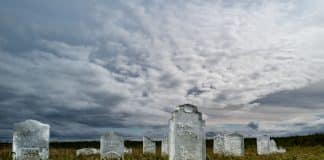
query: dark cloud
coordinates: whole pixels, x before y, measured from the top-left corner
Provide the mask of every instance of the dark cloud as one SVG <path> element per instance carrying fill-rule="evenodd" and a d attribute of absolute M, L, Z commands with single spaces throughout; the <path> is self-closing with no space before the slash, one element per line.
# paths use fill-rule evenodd
<path fill-rule="evenodd" d="M 251 103 L 259 103 L 264 105 L 279 106 L 291 107 L 312 108 L 322 108 L 324 105 L 324 97 L 323 99 L 324 91 L 324 81 L 320 81 L 320 82 L 315 83 L 302 88 L 292 90 L 276 92 L 256 100 Z"/>
<path fill-rule="evenodd" d="M 205 92 L 206 91 L 199 89 L 196 85 L 195 87 L 188 89 L 187 94 L 187 96 L 194 95 L 192 96 L 197 96 Z"/>
<path fill-rule="evenodd" d="M 84 28 L 98 28 L 96 21 L 91 17 L 94 5 L 91 1 L 64 1 L 60 0 L 51 2 L 46 2 L 39 0 L 32 0 L 27 2 L 9 1 L 5 1 L 1 2 L 0 18 L 1 22 L 0 28 L 1 38 L 5 41 L 2 49 L 9 52 L 22 54 L 35 49 L 46 49 L 40 41 L 43 39 L 53 41 L 59 41 L 74 45 L 86 45 L 94 42 L 90 31 Z"/>
<path fill-rule="evenodd" d="M 254 128 L 275 130 L 284 118 L 278 110 L 261 105 L 282 106 L 289 106 L 292 111 L 301 112 L 301 108 L 314 108 L 320 115 L 323 102 L 321 98 L 324 88 L 321 82 L 302 89 L 287 91 L 305 86 L 310 82 L 314 82 L 324 77 L 321 73 L 323 67 L 322 44 L 323 31 L 318 26 L 324 25 L 316 21 L 322 17 L 312 12 L 321 11 L 322 7 L 303 8 L 303 13 L 307 13 L 313 21 L 309 23 L 294 14 L 301 9 L 298 3 L 255 1 L 244 2 L 224 1 L 158 1 L 137 0 L 132 1 L 72 0 L 59 0 L 53 1 L 33 0 L 27 1 L 5 0 L 0 3 L 0 139 L 10 139 L 13 123 L 28 119 L 35 119 L 51 125 L 51 137 L 59 139 L 96 138 L 108 130 L 117 130 L 126 135 L 140 134 L 147 129 L 163 130 L 172 111 L 176 105 L 190 102 L 197 104 L 211 123 L 208 127 L 217 124 L 232 124 L 223 126 L 232 130 L 239 129 L 249 132 Z M 304 128 L 311 131 L 314 126 L 320 125 L 321 121 L 316 114 L 307 112 L 306 119 L 294 119 L 289 116 L 291 123 L 287 128 Z M 273 122 L 273 125 L 264 124 L 263 119 Z M 249 101 L 259 105 L 248 105 Z M 285 129 L 276 130 L 287 133 Z M 310 125 L 309 119 L 315 122 Z"/>
<path fill-rule="evenodd" d="M 255 122 L 250 122 L 247 126 L 251 128 L 251 129 L 258 130 L 259 126 L 259 124 Z"/>

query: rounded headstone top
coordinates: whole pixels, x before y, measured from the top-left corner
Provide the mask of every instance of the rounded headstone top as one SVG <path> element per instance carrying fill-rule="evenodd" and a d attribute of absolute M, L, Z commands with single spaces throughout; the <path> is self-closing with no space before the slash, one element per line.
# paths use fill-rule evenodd
<path fill-rule="evenodd" d="M 232 133 L 226 134 L 226 136 L 235 137 L 245 137 L 243 135 L 237 132 Z"/>
<path fill-rule="evenodd" d="M 41 128 L 39 127 L 45 128 L 49 128 L 49 125 L 47 124 L 42 123 L 36 120 L 29 119 L 18 123 L 16 123 L 14 125 L 16 129 L 20 128 L 21 129 L 32 128 L 30 127 L 35 128 Z"/>
<path fill-rule="evenodd" d="M 191 104 L 185 104 L 177 106 L 176 110 L 178 111 L 181 110 L 187 113 L 197 113 L 198 111 L 197 107 Z"/>
<path fill-rule="evenodd" d="M 120 134 L 114 131 L 110 131 L 106 133 L 101 136 L 101 139 L 114 138 L 112 137 L 117 138 L 122 140 L 123 138 Z"/>

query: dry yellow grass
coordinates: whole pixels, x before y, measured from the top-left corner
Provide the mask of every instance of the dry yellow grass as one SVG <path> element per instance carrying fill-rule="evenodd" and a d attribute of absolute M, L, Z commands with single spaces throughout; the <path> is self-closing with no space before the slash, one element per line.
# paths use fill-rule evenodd
<path fill-rule="evenodd" d="M 289 147 L 287 149 L 287 153 L 281 154 L 276 154 L 265 156 L 260 156 L 256 155 L 256 150 L 254 147 L 250 147 L 246 148 L 246 153 L 244 157 L 235 157 L 213 154 L 211 148 L 207 148 L 207 159 L 210 160 L 324 160 L 324 146 L 317 145 L 319 146 L 315 146 L 299 147 L 301 146 Z M 53 160 L 99 160 L 100 156 L 98 155 L 82 157 L 77 157 L 75 154 L 75 149 L 71 148 L 61 148 L 51 147 L 50 152 L 50 159 Z M 154 154 L 141 154 L 141 148 L 134 148 L 133 154 L 126 154 L 124 158 L 126 160 L 168 160 L 167 156 L 162 156 L 159 154 L 154 155 Z M 11 160 L 10 154 L 11 150 L 9 146 L 7 147 L 2 147 L 0 151 L 0 156 L 2 160 Z"/>

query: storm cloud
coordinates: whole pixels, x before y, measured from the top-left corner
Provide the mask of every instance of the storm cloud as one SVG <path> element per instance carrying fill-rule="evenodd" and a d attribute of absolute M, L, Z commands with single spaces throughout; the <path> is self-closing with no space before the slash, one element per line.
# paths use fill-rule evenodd
<path fill-rule="evenodd" d="M 243 1 L 157 0 L 151 1 L 141 0 L 125 1 L 77 0 L 65 1 L 61 0 L 53 1 L 32 0 L 24 2 L 13 0 L 0 2 L 0 139 L 10 139 L 13 123 L 27 119 L 36 119 L 50 124 L 53 138 L 63 139 L 96 138 L 101 134 L 111 129 L 128 134 L 140 134 L 147 130 L 166 127 L 171 112 L 177 104 L 192 103 L 198 106 L 207 120 L 207 128 L 211 131 L 241 129 L 251 133 L 252 128 L 275 134 L 313 133 L 321 131 L 323 127 L 315 127 L 323 125 L 323 83 L 324 56 L 323 52 L 324 30 L 323 2 L 302 0 L 298 1 Z M 314 86 L 316 90 L 307 89 Z"/>

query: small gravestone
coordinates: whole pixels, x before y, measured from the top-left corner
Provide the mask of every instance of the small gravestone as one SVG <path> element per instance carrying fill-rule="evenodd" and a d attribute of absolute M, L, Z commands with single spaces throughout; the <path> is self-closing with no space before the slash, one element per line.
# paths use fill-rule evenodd
<path fill-rule="evenodd" d="M 224 153 L 228 155 L 239 156 L 243 156 L 244 154 L 244 137 L 241 135 L 237 133 L 231 133 L 233 134 L 228 134 L 224 136 Z"/>
<path fill-rule="evenodd" d="M 278 148 L 276 143 L 275 140 L 271 139 L 270 142 L 270 153 L 285 153 L 286 151 L 284 148 L 280 147 Z"/>
<path fill-rule="evenodd" d="M 213 144 L 213 153 L 223 154 L 224 152 L 224 134 L 218 134 L 214 137 Z"/>
<path fill-rule="evenodd" d="M 124 151 L 124 141 L 122 137 L 118 135 L 113 132 L 109 132 L 109 133 L 102 135 L 100 141 L 100 151 L 101 159 L 123 159 Z"/>
<path fill-rule="evenodd" d="M 275 141 L 272 139 L 270 141 L 270 145 L 269 149 L 270 147 L 270 152 L 273 153 L 277 152 L 278 148 Z"/>
<path fill-rule="evenodd" d="M 161 144 L 161 153 L 165 155 L 168 154 L 168 138 L 163 138 Z"/>
<path fill-rule="evenodd" d="M 169 160 L 206 160 L 206 146 L 204 129 L 205 125 L 205 121 L 202 118 L 202 114 L 198 110 L 196 106 L 189 104 L 185 104 L 177 107 L 175 111 L 172 113 L 172 117 L 169 121 Z"/>
<path fill-rule="evenodd" d="M 18 123 L 15 124 L 14 127 L 12 153 L 13 151 L 13 159 L 16 160 L 47 160 L 48 158 L 49 144 L 49 125 L 41 123 L 41 122 L 34 120 L 26 120 L 26 121 Z"/>
<path fill-rule="evenodd" d="M 156 149 L 156 145 L 154 141 L 148 137 L 144 136 L 143 137 L 143 153 L 151 153 L 155 154 Z"/>
<path fill-rule="evenodd" d="M 79 156 L 88 156 L 98 154 L 100 153 L 98 149 L 94 148 L 84 148 L 76 150 L 76 155 Z"/>
<path fill-rule="evenodd" d="M 261 135 L 263 136 L 258 136 L 257 139 L 257 151 L 258 155 L 264 155 L 269 154 L 271 153 L 270 148 L 270 137 L 266 135 Z"/>

